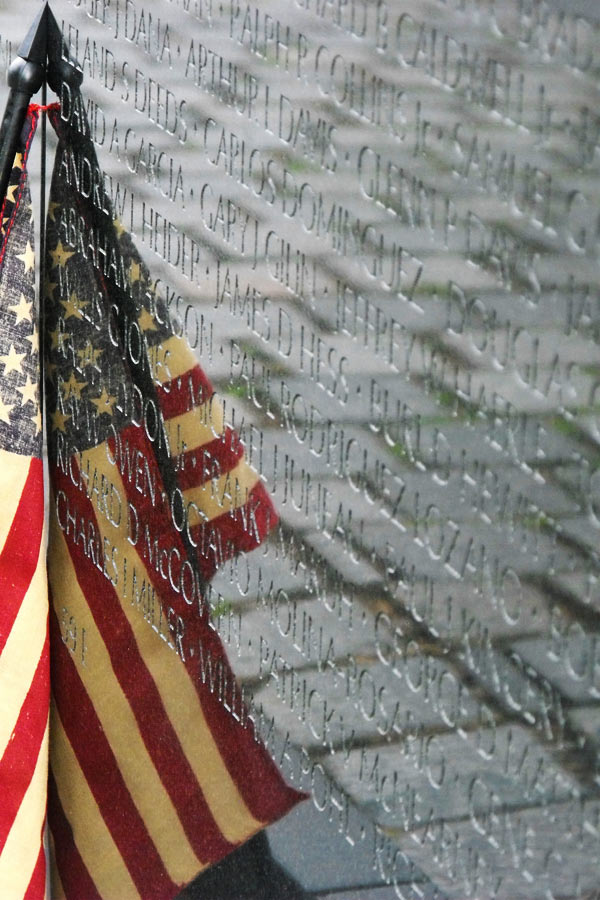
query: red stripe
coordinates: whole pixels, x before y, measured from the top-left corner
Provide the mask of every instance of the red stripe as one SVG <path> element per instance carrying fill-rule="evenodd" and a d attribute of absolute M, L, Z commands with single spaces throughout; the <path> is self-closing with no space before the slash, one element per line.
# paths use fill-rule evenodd
<path fill-rule="evenodd" d="M 0 853 L 3 848 L 35 769 L 48 718 L 49 704 L 49 659 L 47 633 L 46 640 L 29 690 L 20 711 L 13 735 L 0 762 L 0 793 L 2 800 L 0 807 Z"/>
<path fill-rule="evenodd" d="M 36 568 L 39 556 L 44 514 L 43 481 L 42 459 L 32 458 L 16 512 L 0 556 L 0 596 L 3 600 L 0 604 L 0 654 L 4 648 Z"/>
<path fill-rule="evenodd" d="M 192 527 L 192 537 L 198 548 L 200 568 L 205 579 L 210 579 L 224 562 L 241 552 L 250 552 L 261 544 L 269 532 L 277 523 L 278 517 L 271 500 L 262 482 L 257 482 L 249 493 L 247 502 L 238 508 L 220 515 L 205 523 Z"/>
<path fill-rule="evenodd" d="M 46 861 L 44 847 L 41 844 L 40 849 L 34 870 L 25 894 L 23 900 L 44 900 L 46 893 Z"/>
<path fill-rule="evenodd" d="M 199 406 L 209 401 L 214 394 L 214 389 L 210 381 L 198 364 L 182 375 L 158 387 L 157 392 L 158 400 L 165 419 L 180 415 L 191 410 L 195 406 Z M 165 364 L 168 366 L 168 359 Z"/>
<path fill-rule="evenodd" d="M 222 436 L 214 439 L 198 448 L 187 451 L 177 457 L 177 480 L 181 491 L 198 486 L 235 468 L 244 455 L 244 447 L 237 433 L 228 426 L 224 431 Z"/>
<path fill-rule="evenodd" d="M 186 653 L 186 668 L 199 697 L 208 723 L 220 753 L 237 788 L 255 818 L 265 821 L 273 821 L 288 811 L 302 796 L 287 786 L 263 746 L 255 740 L 252 726 L 242 727 L 224 707 L 222 701 L 202 681 L 198 653 L 193 658 Z M 160 500 L 154 503 L 149 493 L 145 496 L 136 490 L 133 481 L 124 483 L 127 499 L 137 507 L 142 533 L 138 541 L 138 551 L 145 560 L 148 572 L 165 609 L 170 607 L 185 620 L 186 645 L 196 648 L 201 645 L 205 654 L 209 653 L 215 663 L 220 661 L 224 668 L 228 685 L 233 689 L 234 677 L 228 663 L 221 640 L 209 623 L 204 606 L 200 612 L 188 606 L 181 594 L 173 590 L 165 569 L 165 578 L 160 571 L 162 561 L 174 547 L 185 560 L 185 551 L 179 534 L 172 525 L 168 507 Z M 276 513 L 260 481 L 250 493 L 249 504 L 256 504 L 257 534 L 247 533 L 242 527 L 242 512 L 233 516 L 228 513 L 213 520 L 215 529 L 231 538 L 230 555 L 238 550 L 251 549 L 260 543 L 270 526 L 276 523 Z M 123 437 L 149 461 L 154 460 L 152 447 L 142 429 L 132 427 L 123 431 Z M 153 565 L 148 558 L 143 531 L 147 524 L 155 555 Z M 157 498 L 163 494 L 160 474 L 155 467 Z M 200 566 L 208 567 L 205 560 L 200 559 Z M 210 567 L 213 573 L 215 567 L 211 562 Z"/>
<path fill-rule="evenodd" d="M 66 897 L 70 900 L 103 900 L 96 887 L 86 867 L 75 843 L 71 826 L 67 819 L 61 804 L 54 776 L 50 771 L 48 786 L 48 819 L 53 838 L 54 855 Z"/>
<path fill-rule="evenodd" d="M 217 860 L 232 850 L 234 846 L 225 840 L 214 820 L 164 707 L 156 685 L 137 647 L 133 631 L 122 609 L 119 598 L 110 582 L 86 555 L 81 542 L 75 546 L 72 537 L 67 537 L 67 543 L 77 577 L 97 626 L 106 644 L 115 673 L 135 715 L 141 735 L 163 783 L 173 803 L 192 846 L 202 861 Z M 85 495 L 79 492 L 57 467 L 53 467 L 52 475 L 56 491 L 63 490 L 83 518 L 88 532 L 90 525 L 99 533 L 94 509 Z M 87 740 L 84 722 L 77 740 L 82 744 Z M 77 459 L 72 459 L 73 473 L 77 473 Z"/>
<path fill-rule="evenodd" d="M 50 624 L 53 692 L 63 726 L 77 757 L 79 764 L 98 805 L 104 820 L 135 884 L 144 898 L 159 900 L 177 893 L 178 887 L 170 878 L 125 783 L 95 710 L 78 673 L 71 654 L 62 640 L 57 617 L 53 610 Z"/>

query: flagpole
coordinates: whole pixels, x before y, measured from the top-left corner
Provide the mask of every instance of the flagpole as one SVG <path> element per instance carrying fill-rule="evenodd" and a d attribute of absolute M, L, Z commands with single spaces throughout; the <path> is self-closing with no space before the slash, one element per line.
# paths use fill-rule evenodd
<path fill-rule="evenodd" d="M 16 152 L 18 147 L 30 100 L 45 82 L 46 44 L 46 3 L 32 24 L 26 37 L 19 49 L 18 55 L 11 65 L 8 74 L 9 95 L 0 129 L 0 207 L 4 202 Z"/>
<path fill-rule="evenodd" d="M 43 434 L 45 434 L 45 365 L 44 361 L 45 355 L 42 350 L 45 331 L 46 316 L 45 303 L 45 277 L 46 211 L 46 128 L 47 85 L 45 77 L 42 86 L 40 133 L 41 147 L 40 170 L 40 196 L 39 259 L 39 277 L 38 281 L 39 301 L 40 370 L 41 374 L 39 391 L 43 425 Z"/>
<path fill-rule="evenodd" d="M 42 111 L 40 126 L 41 149 L 40 170 L 40 176 L 41 186 L 40 195 L 40 257 L 41 263 L 40 267 L 39 280 L 40 300 L 43 296 L 44 282 L 45 236 L 45 219 L 46 181 L 46 115 L 45 108 L 47 104 L 47 89 L 45 80 L 42 86 Z"/>

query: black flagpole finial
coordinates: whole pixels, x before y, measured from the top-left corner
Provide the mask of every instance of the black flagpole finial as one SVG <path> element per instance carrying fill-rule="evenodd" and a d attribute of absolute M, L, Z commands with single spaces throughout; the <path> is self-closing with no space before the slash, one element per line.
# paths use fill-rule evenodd
<path fill-rule="evenodd" d="M 46 71 L 47 41 L 46 32 L 47 2 L 36 17 L 26 37 L 19 50 L 19 54 L 11 64 L 8 73 L 9 96 L 0 128 L 0 205 L 4 202 L 5 196 L 28 107 L 31 98 L 40 88 L 44 82 Z"/>
<path fill-rule="evenodd" d="M 76 60 L 69 56 L 68 49 L 63 39 L 61 30 L 47 2 L 45 6 L 47 45 L 47 83 L 55 93 L 60 94 L 62 83 L 67 82 L 71 88 L 79 88 L 83 79 L 83 73 Z"/>
<path fill-rule="evenodd" d="M 55 93 L 60 93 L 64 81 L 77 90 L 82 82 L 82 70 L 70 57 L 59 27 L 48 3 L 45 2 L 32 23 L 15 59 L 9 68 L 8 74 L 9 96 L 0 128 L 0 207 L 4 201 L 28 106 L 32 97 L 46 81 Z"/>
<path fill-rule="evenodd" d="M 46 46 L 47 42 L 46 36 L 47 32 L 46 20 L 49 9 L 48 3 L 45 2 L 32 23 L 26 36 L 21 44 L 18 52 L 18 56 L 23 59 L 45 65 L 47 52 Z"/>
<path fill-rule="evenodd" d="M 48 4 L 44 2 L 44 5 L 34 20 L 26 36 L 19 49 L 18 55 L 9 67 L 8 76 L 8 84 L 12 91 L 28 95 L 28 99 L 41 88 L 45 76 L 47 49 L 47 22 Z"/>

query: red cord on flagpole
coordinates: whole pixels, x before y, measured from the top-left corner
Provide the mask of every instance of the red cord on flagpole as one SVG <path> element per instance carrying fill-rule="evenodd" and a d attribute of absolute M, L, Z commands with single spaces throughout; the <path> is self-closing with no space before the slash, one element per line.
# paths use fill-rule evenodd
<path fill-rule="evenodd" d="M 60 102 L 53 102 L 45 105 L 35 103 L 31 103 L 28 108 L 30 112 L 37 113 L 53 111 L 60 111 Z"/>

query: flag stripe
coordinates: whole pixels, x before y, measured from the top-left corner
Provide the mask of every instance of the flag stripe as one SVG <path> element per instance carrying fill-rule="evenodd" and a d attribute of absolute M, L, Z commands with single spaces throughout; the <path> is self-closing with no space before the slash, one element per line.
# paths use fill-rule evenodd
<path fill-rule="evenodd" d="M 188 350 L 185 355 L 177 348 L 178 360 L 182 360 L 186 370 L 174 376 L 171 371 L 171 380 L 164 383 L 157 388 L 158 398 L 163 415 L 167 419 L 182 414 L 189 410 L 192 405 L 197 406 L 210 403 L 214 390 L 210 381 Z M 168 363 L 169 370 L 172 369 L 172 361 L 170 357 Z"/>
<path fill-rule="evenodd" d="M 21 492 L 18 507 L 0 555 L 0 596 L 2 600 L 0 607 L 0 655 L 5 646 L 25 595 L 29 587 L 38 563 L 43 525 L 43 471 L 41 459 L 33 458 L 29 462 L 27 478 Z M 9 495 L 13 489 L 12 485 L 2 485 L 5 489 L 2 496 Z M 7 461 L 5 456 L 1 461 L 3 466 Z M 0 736 L 0 749 L 4 746 Z"/>
<path fill-rule="evenodd" d="M 31 457 L 10 452 L 0 448 L 0 496 L 2 500 L 2 514 L 0 518 L 0 547 L 4 547 L 5 542 L 20 502 L 23 491 L 31 466 Z M 4 631 L 4 626 L 0 618 L 0 642 Z M 3 613 L 0 610 L 0 617 Z"/>
<path fill-rule="evenodd" d="M 234 468 L 242 458 L 244 453 L 244 448 L 236 432 L 226 425 L 223 435 L 208 442 L 200 448 L 196 448 L 179 455 L 178 461 L 177 480 L 180 489 L 184 491 L 197 486 Z"/>
<path fill-rule="evenodd" d="M 152 583 L 165 608 L 170 607 L 185 619 L 186 641 L 195 651 L 195 656 L 186 660 L 189 677 L 185 676 L 184 667 L 178 666 L 168 673 L 157 666 L 151 670 L 158 685 L 166 708 L 175 726 L 181 722 L 186 730 L 192 728 L 190 710 L 198 709 L 193 697 L 194 691 L 202 704 L 194 727 L 202 730 L 184 745 L 222 831 L 233 840 L 231 829 L 236 828 L 235 835 L 243 833 L 244 823 L 253 832 L 261 822 L 271 821 L 299 799 L 299 795 L 282 781 L 272 760 L 256 742 L 251 727 L 243 728 L 223 707 L 222 698 L 212 693 L 203 683 L 198 650 L 200 645 L 206 656 L 223 665 L 230 687 L 235 682 L 219 636 L 208 623 L 205 615 L 190 615 L 190 608 L 181 595 L 174 590 L 168 577 L 161 577 L 161 553 L 176 548 L 183 555 L 183 545 L 171 522 L 169 508 L 161 502 L 153 502 L 150 492 L 139 493 L 131 481 L 122 481 L 115 470 L 110 477 L 119 493 L 138 506 L 140 522 L 152 522 L 151 535 L 158 538 L 154 561 L 151 565 L 143 536 L 139 536 L 137 546 L 142 545 L 146 563 L 135 548 L 129 545 L 127 552 L 139 572 Z M 260 481 L 252 493 L 249 503 L 256 506 L 256 531 L 244 530 L 232 514 L 224 514 L 207 525 L 231 534 L 230 556 L 238 550 L 256 546 L 273 523 L 273 508 Z M 128 440 L 144 458 L 150 458 L 152 451 L 150 443 L 140 428 L 129 432 Z M 106 458 L 105 449 L 101 446 L 82 454 L 83 466 L 93 472 Z M 144 629 L 130 599 L 125 598 L 123 605 L 133 627 L 138 623 L 140 647 Z M 123 539 L 104 517 L 100 521 L 103 535 L 115 544 Z M 213 747 L 215 764 L 214 780 L 208 777 L 207 759 L 213 760 Z M 162 496 L 162 482 L 156 474 L 156 497 Z M 154 657 L 149 650 L 144 653 L 150 667 L 154 665 Z M 197 746 L 210 749 L 212 754 L 199 756 Z M 266 783 L 275 785 L 271 792 L 263 790 Z M 240 800 L 253 816 L 249 821 Z M 248 778 L 249 760 L 254 778 Z M 238 789 L 229 793 L 231 781 Z"/>
<path fill-rule="evenodd" d="M 41 845 L 46 806 L 49 692 L 47 611 L 45 550 L 42 546 L 44 522 L 44 496 L 40 417 L 38 400 L 31 394 L 26 405 L 20 379 L 26 379 L 25 392 L 34 387 L 39 377 L 39 359 L 35 329 L 36 313 L 34 255 L 34 230 L 26 169 L 27 154 L 38 116 L 30 110 L 22 137 L 26 144 L 15 157 L 8 190 L 2 204 L 2 232 L 0 254 L 0 354 L 6 363 L 0 375 L 1 420 L 0 425 L 0 498 L 3 504 L 0 525 L 0 897 L 10 900 L 43 900 L 45 889 L 45 856 Z"/>
<path fill-rule="evenodd" d="M 45 897 L 46 879 L 46 866 L 45 851 L 43 846 L 41 846 L 33 873 L 24 896 L 24 900 L 38 900 Z"/>
<path fill-rule="evenodd" d="M 252 490 L 258 482 L 258 475 L 242 458 L 229 470 L 210 480 L 201 480 L 183 492 L 188 512 L 187 516 L 190 529 L 246 505 Z M 162 488 L 151 487 L 161 479 L 156 466 L 141 478 L 136 477 L 135 463 L 128 463 L 129 459 L 136 458 L 143 461 L 152 460 L 153 448 L 141 429 L 131 426 L 122 430 L 118 450 L 113 437 L 108 442 L 112 459 L 119 460 L 119 467 L 128 473 L 125 482 L 132 503 L 137 507 L 150 497 L 161 497 Z M 198 414 L 198 409 L 181 417 L 167 421 L 166 426 L 171 439 L 175 424 Z M 215 442 L 212 437 L 201 447 L 213 446 Z M 195 436 L 197 432 L 197 423 L 188 423 L 185 427 L 193 427 Z M 147 510 L 154 515 L 154 505 Z M 102 462 L 105 467 L 106 450 Z M 171 452 L 177 444 L 171 443 Z"/>
<path fill-rule="evenodd" d="M 134 604 L 134 597 L 125 597 L 122 582 L 117 588 L 124 612 L 135 635 L 137 644 L 160 694 L 162 703 L 205 798 L 210 816 L 214 817 L 220 834 L 224 835 L 229 844 L 236 844 L 262 825 L 249 811 L 240 794 L 235 780 L 223 761 L 220 749 L 207 722 L 198 692 L 188 672 L 176 652 L 157 653 L 157 635 Z M 166 608 L 170 605 L 176 612 L 189 615 L 189 609 L 182 597 L 174 592 L 168 581 L 161 578 L 155 567 L 148 566 L 134 547 L 128 546 L 129 567 L 135 567 L 138 577 L 153 585 Z M 123 531 L 111 526 L 107 519 L 99 517 L 98 522 L 102 536 L 112 544 L 123 543 Z M 102 446 L 82 453 L 82 461 L 86 466 L 89 459 L 91 471 L 107 457 Z M 159 503 L 153 510 L 155 527 L 163 534 L 164 511 Z M 206 627 L 211 636 L 214 653 L 223 658 L 222 646 L 214 631 Z M 113 479 L 117 491 L 127 496 L 124 483 L 115 472 Z M 195 615 L 185 625 L 192 630 L 200 624 L 199 616 Z M 174 637 L 169 632 L 165 614 L 164 629 L 169 637 Z M 144 517 L 146 509 L 142 506 L 139 514 Z M 144 446 L 138 435 L 137 447 Z M 183 555 L 183 544 L 176 547 Z M 173 539 L 172 530 L 166 534 Z M 136 490 L 129 485 L 130 491 Z"/>
<path fill-rule="evenodd" d="M 173 335 L 162 342 L 161 346 L 165 353 L 165 365 L 157 368 L 155 375 L 158 381 L 166 385 L 170 382 L 176 382 L 178 378 L 183 378 L 189 371 L 197 367 L 197 362 L 195 356 L 186 340 L 180 337 Z M 212 394 L 212 387 L 209 381 L 200 368 L 200 373 L 207 386 L 207 390 Z"/>
<path fill-rule="evenodd" d="M 76 836 L 78 850 L 89 874 L 101 896 L 105 898 L 124 900 L 140 900 L 140 894 L 105 823 L 65 732 L 58 711 L 54 708 L 52 718 L 53 766 L 59 798 Z M 82 892 L 73 896 L 88 899 L 88 895 Z M 58 841 L 55 833 L 55 847 Z"/>
<path fill-rule="evenodd" d="M 239 552 L 247 552 L 256 548 L 276 523 L 278 519 L 265 488 L 259 480 L 249 493 L 247 502 L 232 512 L 224 513 L 208 522 L 196 525 L 191 530 L 192 539 L 198 550 L 198 559 L 203 577 L 208 580 L 214 575 L 218 567 Z"/>
<path fill-rule="evenodd" d="M 205 445 L 221 435 L 224 430 L 224 420 L 222 407 L 218 404 L 205 403 L 181 414 L 165 420 L 165 427 L 168 437 L 171 455 L 179 455 L 182 447 L 187 451 L 195 449 Z"/>
<path fill-rule="evenodd" d="M 103 900 L 89 873 L 74 841 L 72 827 L 63 809 L 54 775 L 51 770 L 48 783 L 48 802 L 53 864 L 51 868 L 53 900 L 61 900 L 66 895 L 72 898 L 79 898 L 87 900 Z M 54 725 L 55 715 L 51 712 L 52 732 L 54 737 Z"/>
<path fill-rule="evenodd" d="M 188 508 L 187 517 L 190 527 L 206 522 L 245 505 L 248 501 L 249 494 L 258 481 L 257 475 L 243 459 L 231 470 L 216 478 L 184 491 L 184 499 Z"/>
<path fill-rule="evenodd" d="M 27 590 L 0 658 L 0 683 L 2 687 L 2 694 L 0 698 L 0 755 L 3 756 L 19 717 L 20 711 L 28 693 L 41 656 L 46 647 L 47 631 L 47 614 L 45 556 L 45 550 L 38 542 L 37 549 L 39 564 Z M 18 566 L 16 559 L 13 565 Z"/>
<path fill-rule="evenodd" d="M 69 540 L 68 547 L 77 577 L 97 626 L 109 651 L 115 673 L 135 715 L 143 739 L 166 789 L 174 804 L 190 842 L 201 860 L 215 859 L 231 850 L 231 843 L 224 839 L 198 786 L 190 763 L 182 749 L 173 725 L 165 709 L 159 689 L 147 666 L 159 652 L 156 635 L 147 623 L 141 621 L 138 634 L 144 649 L 140 652 L 132 625 L 126 615 L 131 605 L 129 601 L 123 607 L 114 588 L 97 567 L 89 562 L 81 546 Z M 91 523 L 99 534 L 98 522 L 90 501 L 75 489 L 58 468 L 55 472 L 55 487 L 68 497 L 73 496 L 86 523 Z M 177 684 L 165 684 L 162 691 L 177 704 L 181 704 Z M 85 456 L 94 453 L 106 459 L 105 447 L 86 452 Z M 203 756 L 203 764 L 210 771 L 208 760 L 195 746 L 194 755 Z M 223 785 L 218 785 L 219 791 L 224 791 Z M 220 766 L 225 775 L 225 766 Z"/>
<path fill-rule="evenodd" d="M 38 859 L 46 806 L 47 755 L 48 747 L 48 729 L 46 728 L 43 740 L 39 751 L 33 776 L 23 798 L 0 857 L 0 898 L 20 898 L 25 894 Z"/>
<path fill-rule="evenodd" d="M 78 669 L 55 629 L 53 637 L 55 700 L 67 735 L 108 825 L 137 884 L 141 886 L 136 868 L 142 860 L 147 877 L 155 881 L 164 894 L 167 887 L 182 883 L 202 866 L 191 847 L 171 802 L 160 780 L 138 730 L 132 711 L 117 682 L 102 638 L 89 615 L 85 618 L 86 602 L 77 584 L 71 561 L 62 535 L 56 535 L 56 565 L 69 595 L 75 617 L 85 622 L 86 636 L 94 662 L 93 676 L 85 664 Z M 145 845 L 146 851 L 135 859 L 136 848 Z M 104 773 L 102 783 L 98 784 L 97 773 L 100 769 Z M 85 731 L 85 741 L 77 738 L 81 730 Z M 168 872 L 160 860 L 168 860 Z"/>
<path fill-rule="evenodd" d="M 122 775 L 123 756 L 116 761 L 92 703 L 80 679 L 71 655 L 61 639 L 57 618 L 53 612 L 51 629 L 53 642 L 52 649 L 56 662 L 57 683 L 56 704 L 64 729 L 104 819 L 131 875 L 143 897 L 159 899 L 177 888 L 164 867 L 154 844 L 124 782 Z M 115 725 L 119 725 L 118 714 L 122 712 L 110 691 L 111 684 L 100 683 L 100 688 L 114 705 Z M 155 797 L 151 792 L 154 786 L 150 781 L 145 806 L 160 801 L 160 793 Z M 138 748 L 132 743 L 128 762 L 130 769 L 138 763 L 135 753 Z M 95 776 L 98 770 L 103 772 L 103 781 L 100 787 Z M 98 642 L 93 640 L 94 654 L 99 653 Z M 85 740 L 78 739 L 81 728 L 85 729 Z M 197 858 L 193 857 L 192 867 L 198 868 Z M 176 832 L 177 838 L 182 833 L 179 826 Z M 138 852 L 139 847 L 144 847 L 144 854 Z M 190 871 L 189 865 L 181 882 Z"/>
<path fill-rule="evenodd" d="M 20 805 L 21 799 L 32 779 L 48 721 L 49 686 L 47 639 L 29 690 L 20 711 L 13 737 L 9 742 L 5 752 L 0 761 L 0 784 L 11 784 L 13 788 L 4 795 L 0 807 L 0 853 L 4 846 Z"/>

